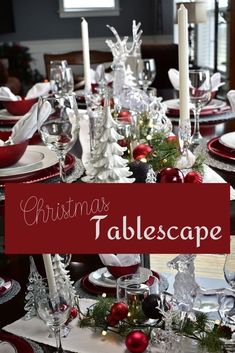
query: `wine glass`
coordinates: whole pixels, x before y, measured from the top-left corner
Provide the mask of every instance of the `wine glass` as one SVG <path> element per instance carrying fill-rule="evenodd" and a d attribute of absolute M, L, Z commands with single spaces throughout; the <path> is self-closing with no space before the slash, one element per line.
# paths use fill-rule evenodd
<path fill-rule="evenodd" d="M 154 80 L 156 75 L 156 70 L 155 61 L 152 57 L 151 59 L 139 59 L 137 62 L 137 72 L 138 82 L 139 84 L 143 89 L 146 93 L 148 87 L 151 85 Z"/>
<path fill-rule="evenodd" d="M 220 308 L 219 306 L 219 311 L 222 321 L 226 323 L 234 325 L 235 323 L 235 245 L 231 239 L 231 241 L 230 254 L 227 254 L 225 258 L 224 267 L 223 269 L 224 273 L 224 278 L 231 288 L 232 289 L 224 289 L 221 294 L 220 292 L 219 300 Z"/>
<path fill-rule="evenodd" d="M 79 134 L 79 115 L 75 97 L 73 93 L 70 95 L 51 95 L 44 97 L 40 97 L 38 103 L 38 112 L 37 116 L 38 120 L 38 130 L 45 145 L 50 149 L 56 153 L 59 161 L 59 169 L 61 182 L 66 182 L 65 159 L 67 152 L 74 146 Z"/>
<path fill-rule="evenodd" d="M 51 88 L 53 92 L 57 92 L 58 93 L 62 92 L 62 89 L 65 85 L 65 73 L 68 66 L 66 59 L 61 61 L 51 61 L 50 64 L 50 78 Z"/>
<path fill-rule="evenodd" d="M 194 116 L 194 129 L 193 134 L 190 141 L 192 146 L 198 145 L 203 138 L 200 132 L 199 119 L 202 107 L 206 105 L 210 101 L 211 97 L 211 85 L 210 74 L 209 70 L 201 69 L 196 70 L 189 70 L 189 91 L 191 106 Z"/>
<path fill-rule="evenodd" d="M 63 353 L 64 351 L 62 347 L 61 340 L 61 328 L 63 324 L 65 324 L 69 317 L 72 305 L 71 297 L 69 291 L 66 287 L 62 287 L 59 291 L 55 292 L 50 292 L 46 287 L 45 294 L 38 299 L 37 304 L 37 311 L 39 318 L 43 320 L 50 330 L 52 330 L 55 336 L 57 349 L 55 353 Z"/>

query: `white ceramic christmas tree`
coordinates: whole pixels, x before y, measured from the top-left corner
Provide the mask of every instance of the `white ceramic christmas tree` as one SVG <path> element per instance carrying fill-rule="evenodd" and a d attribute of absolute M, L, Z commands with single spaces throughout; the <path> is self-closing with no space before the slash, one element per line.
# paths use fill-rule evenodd
<path fill-rule="evenodd" d="M 109 99 L 106 98 L 105 101 L 103 124 L 102 132 L 97 141 L 96 146 L 92 154 L 91 162 L 87 169 L 87 174 L 91 179 L 92 182 L 99 183 L 130 183 L 134 182 L 135 178 L 129 178 L 132 174 L 132 173 L 127 166 L 128 161 L 122 157 L 127 147 L 121 147 L 117 142 L 124 138 L 117 131 L 118 124 L 113 118 L 110 110 Z"/>
<path fill-rule="evenodd" d="M 65 269 L 65 265 L 62 258 L 59 254 L 55 254 L 53 258 L 52 259 L 54 273 L 56 285 L 59 292 L 61 290 L 63 293 L 63 288 L 68 288 L 70 292 L 71 298 L 74 300 L 75 295 L 76 297 L 76 292 L 73 285 L 74 282 L 72 281 L 69 275 L 69 271 Z"/>

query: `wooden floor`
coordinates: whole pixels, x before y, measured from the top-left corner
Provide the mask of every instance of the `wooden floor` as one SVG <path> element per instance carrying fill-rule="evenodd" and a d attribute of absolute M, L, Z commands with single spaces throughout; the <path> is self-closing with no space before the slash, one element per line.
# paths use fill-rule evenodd
<path fill-rule="evenodd" d="M 212 278 L 224 279 L 223 268 L 226 255 L 222 254 L 209 254 L 207 255 L 197 255 L 195 262 L 195 270 L 196 276 Z M 161 273 L 165 272 L 170 273 L 176 273 L 176 271 L 171 269 L 167 267 L 167 262 L 173 259 L 178 254 L 150 254 L 150 265 L 151 269 Z M 235 252 L 235 237 L 232 237 L 231 246 L 231 252 Z"/>

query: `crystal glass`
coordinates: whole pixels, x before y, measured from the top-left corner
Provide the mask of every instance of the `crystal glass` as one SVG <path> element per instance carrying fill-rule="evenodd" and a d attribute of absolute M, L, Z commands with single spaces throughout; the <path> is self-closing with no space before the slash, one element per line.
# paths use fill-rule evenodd
<path fill-rule="evenodd" d="M 62 347 L 61 340 L 61 336 L 60 332 L 62 325 L 69 319 L 70 311 L 72 306 L 72 302 L 70 294 L 67 288 L 63 287 L 59 291 L 55 293 L 51 293 L 47 288 L 45 295 L 38 300 L 37 305 L 37 311 L 39 318 L 43 320 L 46 325 L 52 330 L 55 336 L 56 342 L 56 346 L 57 348 L 56 353 L 63 353 L 64 351 Z"/>
<path fill-rule="evenodd" d="M 65 74 L 66 70 L 68 67 L 68 65 L 66 60 L 61 60 L 63 61 L 51 61 L 50 64 L 50 80 L 52 91 L 55 92 L 59 93 L 62 92 L 62 89 L 65 85 Z"/>
<path fill-rule="evenodd" d="M 152 57 L 151 59 L 139 59 L 137 62 L 138 84 L 143 88 L 143 89 L 146 93 L 148 87 L 152 84 L 154 80 L 156 75 L 156 70 L 155 61 Z"/>
<path fill-rule="evenodd" d="M 122 276 L 117 279 L 117 300 L 126 302 L 130 307 L 134 305 L 140 305 L 143 300 L 150 294 L 155 294 L 159 293 L 159 282 L 157 278 L 146 273 L 136 273 Z"/>
<path fill-rule="evenodd" d="M 50 149 L 56 153 L 59 161 L 60 175 L 61 182 L 66 182 L 65 159 L 67 152 L 74 146 L 79 134 L 79 115 L 75 97 L 72 93 L 71 95 L 60 95 L 58 96 L 52 95 L 40 98 L 38 102 L 38 130 L 45 145 Z"/>
<path fill-rule="evenodd" d="M 189 91 L 191 107 L 194 115 L 194 129 L 193 134 L 191 137 L 191 145 L 194 146 L 198 145 L 202 139 L 202 135 L 200 133 L 199 119 L 202 107 L 206 105 L 210 101 L 211 97 L 211 85 L 210 74 L 209 70 L 200 69 L 198 70 L 189 70 Z"/>
<path fill-rule="evenodd" d="M 224 278 L 231 288 L 228 288 L 224 290 L 221 294 L 219 298 L 220 300 L 220 306 L 219 311 L 222 321 L 226 324 L 230 324 L 234 325 L 235 323 L 235 245 L 231 239 L 230 249 L 230 253 L 226 255 L 224 265 L 223 272 L 224 270 Z"/>
<path fill-rule="evenodd" d="M 232 289 L 235 289 L 235 253 L 231 253 L 226 255 L 224 266 L 224 275 L 225 279 Z"/>

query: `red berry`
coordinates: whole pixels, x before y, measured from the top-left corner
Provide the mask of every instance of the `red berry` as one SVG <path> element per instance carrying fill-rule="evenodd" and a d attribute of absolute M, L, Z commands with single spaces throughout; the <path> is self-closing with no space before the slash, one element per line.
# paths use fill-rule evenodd
<path fill-rule="evenodd" d="M 203 178 L 201 174 L 200 173 L 195 171 L 190 171 L 192 172 L 188 172 L 184 179 L 185 183 L 201 183 L 203 182 Z"/>
<path fill-rule="evenodd" d="M 78 311 L 76 307 L 72 307 L 70 311 L 70 317 L 74 319 L 75 318 L 77 317 L 78 313 Z"/>

